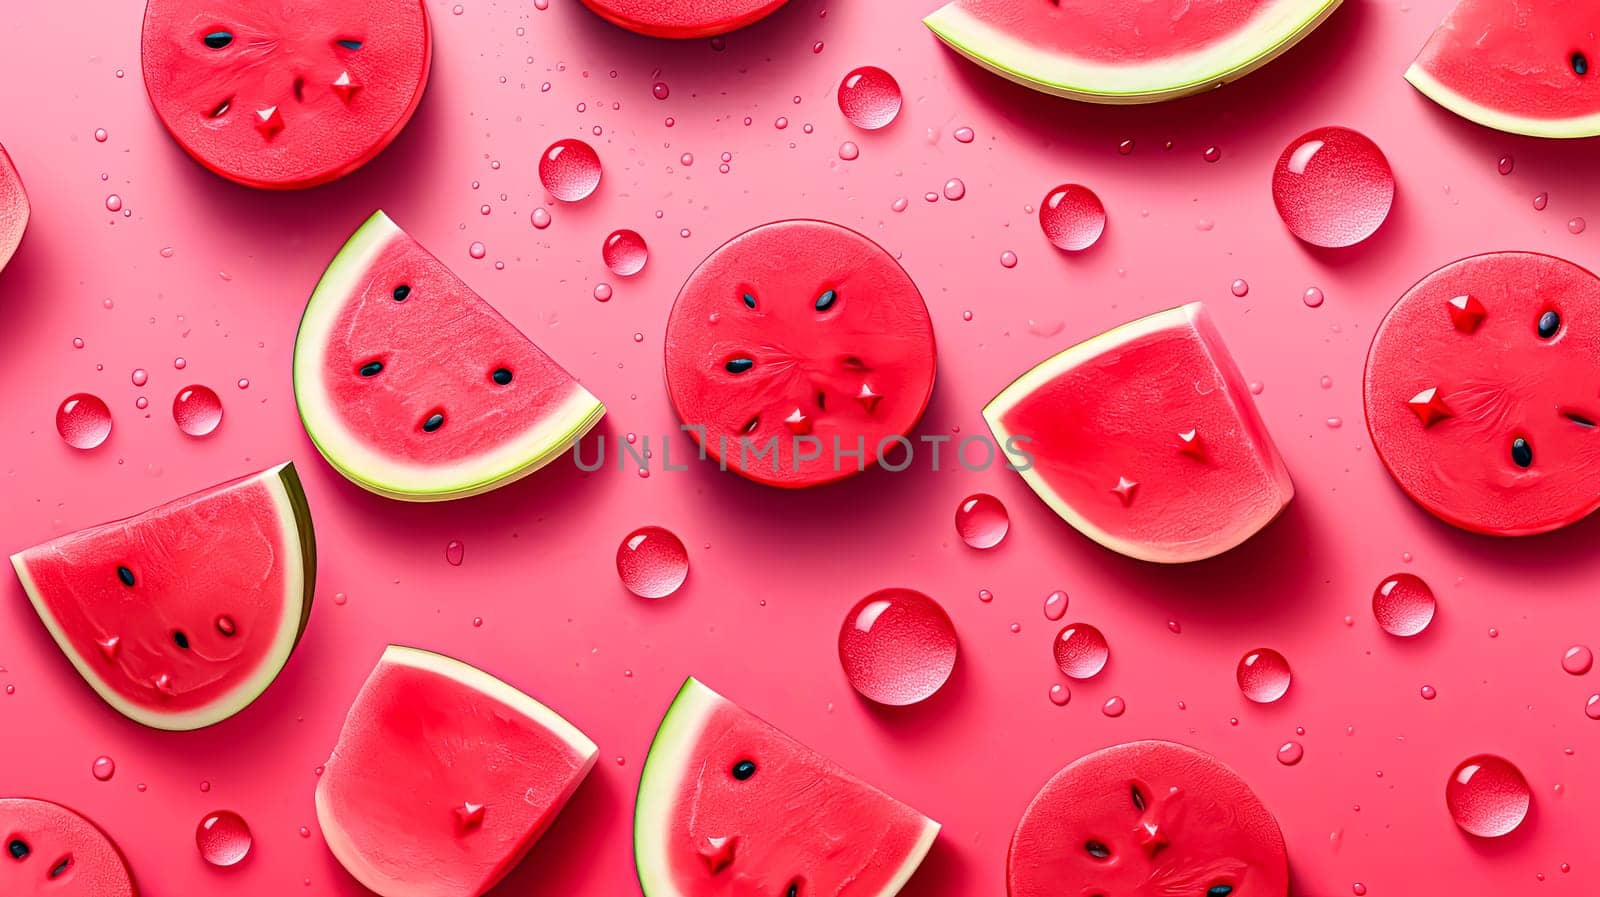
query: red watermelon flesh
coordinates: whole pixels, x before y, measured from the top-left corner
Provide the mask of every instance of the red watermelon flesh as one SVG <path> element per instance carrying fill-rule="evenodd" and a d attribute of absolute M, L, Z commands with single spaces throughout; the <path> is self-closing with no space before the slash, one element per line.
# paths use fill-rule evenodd
<path fill-rule="evenodd" d="M 71 810 L 51 802 L 21 798 L 0 798 L 0 842 L 5 852 L 0 855 L 0 893 L 10 897 L 136 897 L 138 891 L 124 859 L 114 842 L 92 822 Z"/>
<path fill-rule="evenodd" d="M 781 487 L 798 488 L 840 480 L 872 465 L 919 421 L 931 395 L 937 359 L 929 312 L 911 278 L 883 248 L 852 230 L 823 221 L 793 220 L 767 224 L 745 232 L 717 249 L 689 276 L 672 309 L 666 329 L 666 377 L 669 394 L 683 422 L 708 456 L 754 481 Z"/>
<path fill-rule="evenodd" d="M 330 850 L 351 875 L 381 897 L 479 897 L 515 867 L 568 801 L 597 761 L 598 750 L 590 740 L 558 714 L 489 674 L 450 658 L 411 648 L 389 646 L 354 702 L 315 793 L 318 821 Z"/>
<path fill-rule="evenodd" d="M 1241 375 L 1204 308 L 1194 303 L 1125 324 L 1048 359 L 1010 385 L 984 409 L 984 416 L 1028 484 L 1068 523 L 1104 546 L 1136 559 L 1170 563 L 1206 559 L 1236 546 L 1270 523 L 1293 498 L 1293 485 Z"/>
<path fill-rule="evenodd" d="M 154 728 L 178 730 L 202 728 L 232 716 L 257 698 L 281 671 L 309 619 L 315 576 L 315 543 L 305 497 L 292 464 L 285 464 L 189 495 L 131 517 L 75 532 L 12 555 L 11 561 L 38 615 L 71 662 L 101 697 L 130 719 Z"/>
<path fill-rule="evenodd" d="M 1066 894 L 1123 897 L 1285 897 L 1289 886 L 1285 843 L 1276 820 L 1242 778 L 1214 758 L 1192 748 L 1168 742 L 1144 741 L 1111 747 L 1082 757 L 1061 770 L 1040 790 L 1019 821 L 1007 858 L 1008 897 L 1059 897 Z"/>
<path fill-rule="evenodd" d="M 20 244 L 30 216 L 30 204 L 19 174 L 4 147 L 0 145 L 0 270 L 3 270 Z"/>
<path fill-rule="evenodd" d="M 1405 77 L 1433 101 L 1468 119 L 1498 130 L 1543 137 L 1585 137 L 1600 134 L 1600 5 L 1592 0 L 1462 0 L 1425 45 Z"/>
<path fill-rule="evenodd" d="M 584 4 L 600 16 L 620 27 L 649 36 L 680 39 L 718 35 L 752 24 L 784 5 L 788 0 L 583 0 Z"/>
<path fill-rule="evenodd" d="M 883 793 L 691 678 L 679 693 L 654 739 L 641 780 L 635 819 L 635 856 L 645 897 L 713 897 L 717 895 L 775 895 L 779 897 L 819 897 L 823 895 L 893 897 L 919 866 L 940 829 L 938 824 Z"/>
<path fill-rule="evenodd" d="M 423 0 L 300 3 L 283 0 L 147 0 L 143 30 L 142 59 L 146 88 L 156 112 L 178 143 L 209 170 L 244 185 L 269 189 L 300 189 L 328 182 L 359 168 L 383 150 L 402 131 L 421 99 L 431 63 L 431 35 Z"/>
<path fill-rule="evenodd" d="M 1459 260 L 1427 276 L 1400 299 L 1377 329 L 1367 363 L 1364 388 L 1367 423 L 1379 456 L 1401 488 L 1426 509 L 1447 522 L 1475 532 L 1508 536 L 1545 532 L 1573 523 L 1600 507 L 1600 287 L 1600 279 L 1578 265 L 1550 256 L 1521 252 L 1499 252 Z"/>
<path fill-rule="evenodd" d="M 297 338 L 294 363 L 296 398 L 307 433 L 330 463 L 351 480 L 376 493 L 407 500 L 440 500 L 484 492 L 527 475 L 566 451 L 601 418 L 605 409 L 588 391 L 435 257 L 379 211 L 354 234 L 328 268 L 307 305 Z"/>

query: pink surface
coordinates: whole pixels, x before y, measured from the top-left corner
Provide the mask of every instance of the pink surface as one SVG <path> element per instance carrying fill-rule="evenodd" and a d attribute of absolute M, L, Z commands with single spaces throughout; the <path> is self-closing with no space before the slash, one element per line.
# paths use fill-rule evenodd
<path fill-rule="evenodd" d="M 1242 773 L 1283 823 L 1297 896 L 1444 894 L 1594 894 L 1600 725 L 1582 712 L 1600 679 L 1561 671 L 1567 646 L 1600 637 L 1594 521 L 1545 537 L 1503 542 L 1456 532 L 1409 502 L 1380 467 L 1362 424 L 1360 378 L 1371 331 L 1396 297 L 1439 264 L 1486 249 L 1537 249 L 1593 264 L 1600 227 L 1570 235 L 1567 220 L 1600 209 L 1592 143 L 1546 143 L 1494 134 L 1454 118 L 1408 88 L 1400 75 L 1451 4 L 1446 0 L 1351 0 L 1315 35 L 1268 69 L 1216 93 L 1154 108 L 1091 108 L 1036 95 L 979 71 L 938 46 L 917 21 L 934 3 L 797 0 L 716 51 L 704 40 L 664 43 L 619 32 L 571 1 L 429 3 L 437 33 L 434 80 L 412 126 L 372 165 L 308 194 L 255 193 L 206 173 L 171 142 L 149 108 L 139 78 L 139 3 L 19 4 L 0 27 L 0 83 L 29 85 L 0 95 L 0 136 L 30 187 L 35 213 L 22 249 L 0 278 L 8 330 L 1 372 L 0 546 L 9 551 L 292 457 L 302 472 L 319 531 L 319 599 L 305 640 L 274 687 L 241 715 L 201 733 L 145 731 L 104 706 L 68 667 L 12 581 L 0 585 L 0 667 L 0 793 L 50 797 L 84 810 L 119 840 L 149 894 L 358 895 L 315 833 L 312 788 L 350 702 L 386 642 L 407 642 L 456 655 L 532 692 L 596 739 L 604 761 L 499 895 L 632 895 L 631 794 L 658 717 L 689 672 L 946 826 L 911 897 L 999 894 L 1012 826 L 1038 787 L 1068 759 L 1115 742 L 1161 736 L 1207 748 Z M 707 252 L 749 225 L 794 216 L 827 218 L 867 233 L 901 256 L 932 308 L 942 368 L 922 434 L 985 432 L 978 409 L 1020 371 L 1084 336 L 1187 299 L 1205 299 L 1246 376 L 1265 385 L 1258 402 L 1299 486 L 1286 516 L 1236 552 L 1199 566 L 1164 569 L 1111 556 L 1058 520 L 1005 470 L 872 473 L 817 491 L 781 493 L 702 465 L 662 472 L 659 436 L 677 426 L 661 378 L 661 332 L 676 288 Z M 407 506 L 367 494 L 329 470 L 302 434 L 292 402 L 289 351 L 304 298 L 343 239 L 380 204 L 594 391 L 612 409 L 597 432 L 651 434 L 657 470 L 582 474 L 565 461 L 495 494 L 446 506 Z M 1345 252 L 1309 251 L 1282 228 L 1268 190 L 1273 161 L 1293 137 L 1330 122 L 1361 129 L 1385 150 L 1400 184 L 1393 215 L 1372 240 Z M 839 623 L 859 597 L 890 584 L 925 590 L 948 608 L 964 645 L 952 681 L 928 704 L 895 713 L 867 707 L 847 685 L 835 655 Z M 1530 820 L 1505 840 L 1475 841 L 1450 822 L 1443 787 L 1456 763 L 1482 751 L 1513 758 L 1535 790 Z M 678 595 L 650 603 L 627 594 L 613 572 L 617 542 L 643 522 L 669 526 L 691 547 L 692 573 Z M 1044 597 L 1058 587 L 1071 593 L 1070 618 L 1097 625 L 1111 642 L 1111 664 L 1058 708 Z M 1093 250 L 1068 258 L 1048 246 L 1029 207 L 1067 180 L 1092 185 L 1112 217 Z M 576 207 L 546 202 L 536 183 L 537 154 L 554 139 L 584 134 L 608 166 L 597 195 Z M 863 62 L 889 68 L 908 94 L 900 119 L 879 133 L 851 130 L 833 103 L 839 77 Z M 1440 597 L 1433 626 L 1405 642 L 1383 634 L 1369 613 L 1372 589 L 1400 569 L 1425 577 Z M 65 447 L 52 429 L 56 403 L 78 389 L 106 397 L 117 420 L 109 443 L 88 455 Z M 193 845 L 196 822 L 219 807 L 242 812 L 257 834 L 254 855 L 227 871 L 205 867 Z M 999 495 L 1012 511 L 1010 536 L 990 552 L 967 549 L 952 527 L 957 503 L 976 490 Z M 1237 659 L 1260 646 L 1282 650 L 1296 674 L 1283 702 L 1252 706 L 1233 682 Z M 190 441 L 169 420 L 170 396 L 194 381 L 216 387 L 228 410 L 214 437 Z M 600 244 L 615 227 L 636 228 L 652 246 L 646 270 L 624 281 L 603 269 Z M 1279 765 L 1277 747 L 1293 738 L 1305 746 L 1299 766 Z M 108 783 L 90 775 L 99 754 L 117 761 Z M 688 437 L 672 438 L 673 463 L 692 458 Z M 528 216 L 543 204 L 555 223 L 535 231 Z M 958 203 L 941 197 L 956 176 L 967 188 Z M 450 540 L 465 544 L 460 567 L 445 562 Z M 1116 719 L 1098 710 L 1113 695 L 1127 704 Z M 1319 309 L 1300 301 L 1311 285 L 1328 297 Z M 106 211 L 113 192 L 133 215 Z"/>

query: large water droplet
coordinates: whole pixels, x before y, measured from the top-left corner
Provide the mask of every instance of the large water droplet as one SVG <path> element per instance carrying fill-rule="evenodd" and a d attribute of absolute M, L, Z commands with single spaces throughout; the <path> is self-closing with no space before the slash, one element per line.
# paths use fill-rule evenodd
<path fill-rule="evenodd" d="M 539 177 L 544 188 L 556 199 L 566 202 L 578 202 L 590 196 L 599 184 L 602 172 L 600 159 L 591 146 L 580 140 L 569 138 L 556 141 L 541 156 L 539 164 Z"/>
<path fill-rule="evenodd" d="M 249 854 L 252 844 L 252 835 L 244 819 L 235 812 L 224 810 L 211 813 L 202 819 L 196 831 L 196 842 L 203 859 L 212 865 L 222 867 L 232 866 L 242 861 Z"/>
<path fill-rule="evenodd" d="M 840 661 L 849 682 L 863 697 L 882 705 L 903 706 L 923 701 L 938 691 L 948 679 L 954 667 L 958 650 L 955 628 L 945 610 L 930 597 L 910 589 L 888 587 L 865 597 L 848 612 L 840 631 L 838 647 Z"/>
<path fill-rule="evenodd" d="M 602 248 L 603 261 L 612 272 L 620 276 L 631 276 L 642 270 L 648 260 L 648 250 L 644 239 L 638 232 L 628 229 L 619 229 L 611 233 L 606 239 Z"/>
<path fill-rule="evenodd" d="M 85 393 L 77 393 L 64 400 L 56 412 L 56 427 L 62 439 L 70 446 L 83 450 L 94 449 L 104 443 L 112 429 L 112 420 L 108 406 L 99 397 Z"/>
<path fill-rule="evenodd" d="M 1373 592 L 1372 605 L 1374 617 L 1384 631 L 1397 637 L 1412 637 L 1424 631 L 1432 621 L 1436 611 L 1436 599 L 1430 587 L 1420 577 L 1407 573 L 1398 573 L 1384 579 Z"/>
<path fill-rule="evenodd" d="M 627 589 L 640 597 L 654 599 L 664 598 L 676 592 L 686 579 L 689 571 L 689 560 L 684 544 L 675 534 L 659 526 L 645 526 L 631 532 L 618 547 L 616 565 L 620 580 Z"/>
<path fill-rule="evenodd" d="M 1587 674 L 1593 666 L 1594 659 L 1592 651 L 1586 646 L 1578 645 L 1568 649 L 1563 656 L 1561 664 L 1563 670 L 1569 674 L 1579 676 Z"/>
<path fill-rule="evenodd" d="M 958 507 L 955 518 L 956 531 L 968 546 L 979 549 L 988 549 L 997 546 L 1007 534 L 1009 527 L 1008 513 L 1000 500 L 990 494 L 978 493 L 965 498 Z"/>
<path fill-rule="evenodd" d="M 1481 754 L 1463 761 L 1452 773 L 1446 787 L 1446 803 L 1452 817 L 1459 827 L 1470 834 L 1486 838 L 1501 837 L 1515 830 L 1525 819 L 1531 803 L 1531 793 L 1528 783 L 1518 768 L 1504 758 L 1489 754 Z"/>
<path fill-rule="evenodd" d="M 1074 679 L 1089 679 L 1099 674 L 1107 664 L 1109 657 L 1109 646 L 1103 634 L 1094 626 L 1084 623 L 1073 623 L 1060 630 L 1054 642 L 1053 653 L 1056 664 L 1063 674 Z"/>
<path fill-rule="evenodd" d="M 880 129 L 891 123 L 899 113 L 903 102 L 900 88 L 896 80 L 886 71 L 875 66 L 863 66 L 850 71 L 842 80 L 837 94 L 839 108 L 849 122 L 857 127 L 868 130 Z"/>
<path fill-rule="evenodd" d="M 1065 184 L 1052 189 L 1041 203 L 1038 214 L 1041 227 L 1048 240 L 1057 248 L 1068 251 L 1082 251 L 1094 245 L 1105 231 L 1106 212 L 1098 196 L 1089 188 L 1075 184 Z"/>
<path fill-rule="evenodd" d="M 1241 691 L 1249 700 L 1258 703 L 1272 703 L 1278 701 L 1288 692 L 1292 679 L 1291 669 L 1285 657 L 1275 650 L 1264 648 L 1247 653 L 1240 661 L 1236 671 L 1237 681 Z"/>
<path fill-rule="evenodd" d="M 208 436 L 218 428 L 223 416 L 223 406 L 217 394 L 208 387 L 201 385 L 191 385 L 180 390 L 175 397 L 172 410 L 174 419 L 181 431 L 189 436 L 198 437 Z"/>
<path fill-rule="evenodd" d="M 1290 144 L 1281 155 L 1273 175 L 1273 195 L 1280 216 L 1294 236 L 1310 244 L 1329 248 L 1350 246 L 1369 238 L 1385 222 L 1393 203 L 1395 180 L 1387 159 L 1375 143 L 1358 132 L 1343 127 L 1324 127 L 1308 132 Z"/>

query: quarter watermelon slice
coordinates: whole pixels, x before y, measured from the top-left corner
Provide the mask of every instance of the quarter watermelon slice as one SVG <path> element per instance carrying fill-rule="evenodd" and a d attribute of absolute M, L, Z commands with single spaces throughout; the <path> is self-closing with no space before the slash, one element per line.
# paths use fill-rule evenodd
<path fill-rule="evenodd" d="M 918 869 L 941 826 L 871 786 L 690 677 L 678 693 L 656 735 L 643 769 L 636 808 L 634 838 L 637 869 L 645 897 L 712 897 L 716 895 L 774 895 L 778 897 L 814 897 L 849 894 L 853 897 L 893 897 Z"/>
<path fill-rule="evenodd" d="M 1405 75 L 1408 81 L 1429 98 L 1463 118 L 1500 131 L 1540 137 L 1573 138 L 1600 135 L 1600 32 L 1600 5 L 1590 0 L 1461 0 L 1426 44 Z"/>
<path fill-rule="evenodd" d="M 483 493 L 528 475 L 566 451 L 602 417 L 605 406 L 380 210 L 358 229 L 329 265 L 308 302 L 297 337 L 294 360 L 295 395 L 306 432 L 329 463 L 356 484 L 387 497 L 416 501 L 442 500 Z"/>
<path fill-rule="evenodd" d="M 357 696 L 314 794 L 318 821 L 330 850 L 351 875 L 380 897 L 480 897 L 512 870 L 554 819 L 596 763 L 599 749 L 584 734 L 555 712 L 502 681 L 457 660 L 413 648 L 389 646 Z"/>
<path fill-rule="evenodd" d="M 1119 104 L 1146 103 L 1202 92 L 1246 75 L 1280 55 L 1320 25 L 1340 4 L 1341 0 L 1188 0 L 1182 3 L 1141 0 L 953 0 L 923 20 L 939 39 L 981 67 L 1036 90 L 1083 101 Z"/>
<path fill-rule="evenodd" d="M 985 419 L 1029 486 L 1068 523 L 1106 548 L 1140 560 L 1170 563 L 1202 560 L 1237 546 L 1271 522 L 1294 497 L 1290 477 L 1251 398 L 1241 374 L 1201 303 L 1192 303 L 1131 322 L 1079 344 L 1043 362 L 1006 388 L 984 410 Z"/>
<path fill-rule="evenodd" d="M 1063 895 L 1099 895 L 1103 897 L 1285 897 L 1289 888 L 1286 848 L 1278 823 L 1248 785 L 1233 771 L 1208 754 L 1171 742 L 1145 741 L 1110 747 L 1075 760 L 1050 779 L 1023 813 L 1007 856 L 1008 897 L 1059 897 Z"/>
<path fill-rule="evenodd" d="M 6 852 L 0 856 L 0 893 L 10 897 L 137 897 L 138 890 L 124 859 L 114 842 L 92 822 L 72 810 L 47 801 L 22 798 L 0 798 L 0 841 Z"/>
<path fill-rule="evenodd" d="M 1574 523 L 1600 507 L 1600 317 L 1600 279 L 1577 265 L 1551 256 L 1522 252 L 1499 252 L 1459 260 L 1427 276 L 1400 298 L 1376 331 L 1367 362 L 1364 389 L 1367 423 L 1379 456 L 1401 488 L 1427 510 L 1455 526 L 1485 534 L 1508 536 L 1542 533 Z"/>
<path fill-rule="evenodd" d="M 719 35 L 754 23 L 784 5 L 788 0 L 583 0 L 584 4 L 601 17 L 622 28 L 649 36 L 680 39 Z"/>
<path fill-rule="evenodd" d="M 156 112 L 176 141 L 205 168 L 239 183 L 265 189 L 301 189 L 325 183 L 357 169 L 381 152 L 404 128 L 421 100 L 431 63 L 431 34 L 423 0 L 288 3 L 281 0 L 147 0 L 142 36 L 142 65 L 147 92 Z"/>
<path fill-rule="evenodd" d="M 30 216 L 30 204 L 19 174 L 4 147 L 0 145 L 0 270 L 4 269 L 20 244 Z"/>
<path fill-rule="evenodd" d="M 309 511 L 294 465 L 287 463 L 189 495 L 131 517 L 68 534 L 10 556 L 16 573 L 41 620 L 73 665 L 103 699 L 132 720 L 157 729 L 192 730 L 220 722 L 252 703 L 278 675 L 301 637 L 310 614 L 315 578 L 315 543 Z"/>

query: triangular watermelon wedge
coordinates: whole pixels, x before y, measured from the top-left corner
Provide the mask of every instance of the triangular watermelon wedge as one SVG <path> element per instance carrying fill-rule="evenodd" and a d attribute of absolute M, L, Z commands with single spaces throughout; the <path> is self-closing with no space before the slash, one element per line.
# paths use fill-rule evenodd
<path fill-rule="evenodd" d="M 848 894 L 854 897 L 893 897 L 913 875 L 937 836 L 940 825 L 866 783 L 690 677 L 673 701 L 654 739 L 642 774 L 636 807 L 634 836 L 637 871 L 645 897 L 721 897 L 736 894 L 812 897 Z"/>
<path fill-rule="evenodd" d="M 486 492 L 526 476 L 565 452 L 604 415 L 604 405 L 406 232 L 379 210 L 351 237 L 326 270 L 308 302 L 296 340 L 294 374 L 296 399 L 306 432 L 329 463 L 356 484 L 387 497 L 416 501 L 446 500 Z"/>
<path fill-rule="evenodd" d="M 12 564 L 39 617 L 73 665 L 101 697 L 129 719 L 157 729 L 190 730 L 221 722 L 253 702 L 279 674 L 309 621 L 315 577 L 315 542 L 305 497 L 292 464 L 285 464 L 190 495 L 131 517 L 72 533 L 10 556 Z"/>

